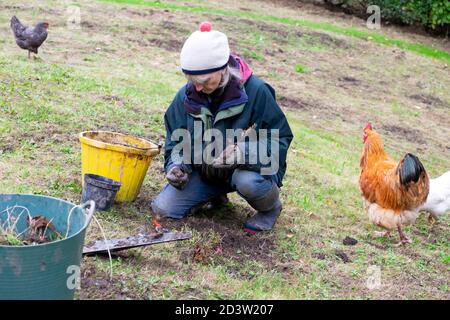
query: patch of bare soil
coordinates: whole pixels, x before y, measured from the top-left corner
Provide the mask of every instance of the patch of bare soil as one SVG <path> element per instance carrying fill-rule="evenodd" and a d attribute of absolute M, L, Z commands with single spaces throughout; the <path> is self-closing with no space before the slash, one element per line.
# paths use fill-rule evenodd
<path fill-rule="evenodd" d="M 23 8 L 22 6 L 18 6 L 12 5 L 14 6 L 8 5 L 0 5 L 0 8 L 7 10 L 12 10 L 16 11 L 17 10 L 22 10 Z"/>
<path fill-rule="evenodd" d="M 26 142 L 32 145 L 48 142 L 60 143 L 68 141 L 73 141 L 77 139 L 77 137 L 73 135 L 61 132 L 56 126 L 49 124 L 44 130 L 36 132 L 20 132 L 10 133 L 6 136 L 0 138 L 0 154 L 12 152 L 20 147 L 22 143 Z"/>
<path fill-rule="evenodd" d="M 92 300 L 103 300 L 110 299 L 114 300 L 137 299 L 142 299 L 143 297 L 133 290 L 127 290 L 121 286 L 122 284 L 130 280 L 119 274 L 114 275 L 112 280 L 109 280 L 104 272 L 99 271 L 92 267 L 89 267 L 82 271 L 81 280 L 79 294 L 78 298 L 83 300 L 87 299 Z"/>
<path fill-rule="evenodd" d="M 12 152 L 20 145 L 20 141 L 17 140 L 10 136 L 6 136 L 8 137 L 4 137 L 0 138 L 0 155 Z"/>
<path fill-rule="evenodd" d="M 164 20 L 159 23 L 158 28 L 162 30 L 167 31 L 171 34 L 176 34 L 182 36 L 184 35 L 187 36 L 191 34 L 192 30 L 188 29 L 187 27 L 183 27 L 179 22 L 176 22 L 168 20 Z"/>
<path fill-rule="evenodd" d="M 422 133 L 418 130 L 414 129 L 391 124 L 386 124 L 382 126 L 383 130 L 386 130 L 387 132 L 392 134 L 402 139 L 405 139 L 411 142 L 414 142 L 418 144 L 426 144 L 426 142 L 422 135 Z"/>
<path fill-rule="evenodd" d="M 330 50 L 339 49 L 346 49 L 350 48 L 350 44 L 344 39 L 333 37 L 325 33 L 304 29 L 300 32 L 292 28 L 284 28 L 280 26 L 260 21 L 253 21 L 246 19 L 240 19 L 236 22 L 234 18 L 227 17 L 219 19 L 229 23 L 226 26 L 226 32 L 232 34 L 241 34 L 243 29 L 248 29 L 248 32 L 263 32 L 267 38 L 272 40 L 275 46 L 266 46 L 263 50 L 265 55 L 285 59 L 287 56 L 283 47 L 283 49 L 279 46 L 288 45 L 290 41 L 292 42 L 293 37 L 297 38 L 303 44 L 310 46 L 326 47 Z M 232 48 L 246 49 L 251 51 L 256 49 L 244 39 L 239 39 L 236 37 L 230 37 L 229 41 Z M 244 56 L 248 63 L 252 63 L 251 57 Z"/>
<path fill-rule="evenodd" d="M 342 76 L 344 77 L 340 77 L 339 80 L 345 83 L 353 85 L 357 85 L 361 83 L 361 80 L 359 80 L 353 77 L 349 76 Z"/>
<path fill-rule="evenodd" d="M 352 124 L 365 122 L 363 115 L 355 113 L 353 111 L 343 107 L 333 106 L 326 105 L 320 102 L 316 101 L 311 101 L 302 97 L 295 98 L 287 96 L 281 96 L 277 98 L 277 101 L 281 107 L 285 108 L 298 110 L 312 115 L 316 119 L 340 119 L 344 122 Z"/>
<path fill-rule="evenodd" d="M 301 37 L 302 36 L 306 35 L 308 36 L 306 40 L 304 41 L 308 44 L 315 45 L 319 45 L 328 47 L 331 49 L 335 49 L 339 48 L 342 49 L 346 49 L 350 48 L 350 46 L 347 41 L 344 40 L 339 38 L 333 37 L 328 34 L 320 32 L 302 32 L 304 33 L 297 32 L 297 36 Z"/>
<path fill-rule="evenodd" d="M 336 259 L 337 258 L 344 263 L 350 263 L 352 262 L 349 256 L 345 251 L 341 250 L 336 250 L 332 253 L 314 253 L 313 252 L 312 257 L 319 260 L 326 260 L 331 261 Z"/>
<path fill-rule="evenodd" d="M 275 239 L 273 233 L 260 233 L 253 235 L 246 233 L 242 230 L 243 221 L 233 216 L 232 210 L 227 210 L 221 213 L 232 217 L 212 217 L 199 214 L 186 218 L 185 222 L 171 220 L 165 221 L 164 226 L 170 228 L 172 227 L 179 228 L 182 222 L 188 230 L 196 230 L 201 236 L 201 240 L 196 243 L 192 248 L 185 253 L 184 259 L 198 263 L 215 264 L 232 260 L 242 263 L 250 260 L 259 262 L 266 266 L 271 267 L 275 264 L 276 257 L 274 257 Z M 218 235 L 218 240 L 211 241 L 209 238 L 212 232 Z M 239 270 L 232 270 L 233 273 Z M 210 214 L 216 215 L 212 211 Z"/>
<path fill-rule="evenodd" d="M 159 47 L 168 51 L 175 52 L 179 52 L 181 49 L 183 45 L 183 41 L 181 41 L 177 39 L 148 39 L 148 44 Z"/>
<path fill-rule="evenodd" d="M 99 27 L 100 25 L 93 22 L 87 20 L 83 20 L 81 23 L 81 27 L 84 28 L 91 30 L 97 30 L 101 29 Z"/>
<path fill-rule="evenodd" d="M 112 103 L 118 106 L 122 107 L 126 104 L 126 100 L 123 98 L 119 96 L 113 95 L 106 95 L 101 98 L 104 100 L 104 101 Z"/>
<path fill-rule="evenodd" d="M 290 109 L 304 110 L 307 111 L 315 110 L 319 109 L 320 110 L 326 108 L 323 106 L 321 106 L 305 100 L 285 96 L 281 96 L 277 98 L 277 100 L 278 104 L 283 107 Z"/>
<path fill-rule="evenodd" d="M 121 10 L 122 11 L 127 14 L 134 16 L 137 16 L 146 18 L 155 14 L 155 11 L 152 9 L 148 9 L 141 7 L 138 10 L 132 7 L 122 7 Z"/>
<path fill-rule="evenodd" d="M 146 192 L 146 197 L 138 196 L 138 198 L 132 203 L 134 207 L 138 210 L 139 213 L 149 213 L 151 208 L 150 206 L 152 199 L 150 194 L 147 198 L 147 193 Z"/>
<path fill-rule="evenodd" d="M 264 54 L 268 56 L 274 57 L 280 54 L 284 53 L 284 50 L 280 48 L 277 48 L 273 50 L 268 49 L 264 49 Z M 248 59 L 249 58 L 246 58 L 246 62 Z M 250 64 L 250 61 L 249 62 Z"/>
<path fill-rule="evenodd" d="M 327 259 L 327 255 L 323 253 L 314 253 L 316 254 L 311 255 L 315 258 L 319 260 L 325 260 Z"/>
<path fill-rule="evenodd" d="M 189 30 L 171 21 L 165 20 L 159 23 L 147 28 L 131 26 L 127 26 L 126 29 L 130 32 L 127 32 L 127 41 L 138 44 L 139 46 L 144 47 L 155 46 L 171 52 L 179 52 L 181 49 L 185 38 L 190 34 Z"/>
<path fill-rule="evenodd" d="M 441 106 L 446 108 L 450 108 L 450 105 L 446 104 L 440 99 L 431 95 L 425 94 L 415 94 L 408 97 L 410 98 L 431 107 L 439 107 Z"/>
<path fill-rule="evenodd" d="M 281 29 L 267 23 L 261 22 L 256 22 L 258 23 L 249 20 L 243 19 L 241 19 L 240 22 L 244 22 L 246 24 L 255 25 L 259 28 L 258 29 L 262 31 L 270 34 L 274 34 L 278 35 L 283 38 L 285 38 L 289 36 L 289 32 L 284 29 Z"/>

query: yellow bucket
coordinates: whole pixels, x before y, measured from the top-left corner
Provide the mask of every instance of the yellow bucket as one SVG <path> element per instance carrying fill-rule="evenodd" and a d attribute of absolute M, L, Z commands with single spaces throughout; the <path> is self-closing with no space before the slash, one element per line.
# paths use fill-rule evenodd
<path fill-rule="evenodd" d="M 149 166 L 152 160 L 160 151 L 160 146 L 144 139 L 139 138 L 124 134 L 105 131 L 89 131 L 80 133 L 82 168 L 82 183 L 84 184 L 84 175 L 88 173 L 103 176 L 121 182 L 121 186 L 116 197 L 116 201 L 121 202 L 125 202 L 134 201 L 139 193 L 141 187 Z"/>

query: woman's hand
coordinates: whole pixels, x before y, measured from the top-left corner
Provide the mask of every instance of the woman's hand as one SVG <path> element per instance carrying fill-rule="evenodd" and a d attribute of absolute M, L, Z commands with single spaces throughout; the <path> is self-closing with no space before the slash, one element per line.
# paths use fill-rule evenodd
<path fill-rule="evenodd" d="M 212 165 L 214 168 L 221 169 L 233 169 L 238 167 L 239 165 L 244 163 L 244 157 L 245 143 L 234 143 L 236 144 L 231 144 L 227 146 L 221 154 L 213 160 Z"/>
<path fill-rule="evenodd" d="M 182 167 L 181 167 L 177 165 L 173 167 L 172 167 L 166 175 L 166 177 L 169 183 L 176 188 L 180 190 L 184 189 L 184 188 L 189 180 L 189 176 L 187 172 L 183 171 Z"/>

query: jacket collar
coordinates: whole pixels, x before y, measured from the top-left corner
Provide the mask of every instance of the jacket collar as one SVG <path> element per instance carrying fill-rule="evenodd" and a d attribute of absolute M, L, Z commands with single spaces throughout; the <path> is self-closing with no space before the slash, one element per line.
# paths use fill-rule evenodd
<path fill-rule="evenodd" d="M 240 70 L 242 80 L 238 81 L 236 78 L 232 77 L 230 81 L 225 88 L 222 89 L 222 92 L 215 92 L 214 95 L 221 94 L 221 101 L 222 101 L 218 107 L 217 112 L 235 106 L 246 103 L 248 101 L 248 97 L 244 89 L 243 85 L 248 79 L 251 76 L 252 72 L 248 66 L 242 59 L 237 56 L 230 56 L 229 65 Z M 194 114 L 200 114 L 202 107 L 208 107 L 210 97 L 205 93 L 196 91 L 195 87 L 192 82 L 187 82 L 185 94 L 184 105 L 186 112 Z"/>

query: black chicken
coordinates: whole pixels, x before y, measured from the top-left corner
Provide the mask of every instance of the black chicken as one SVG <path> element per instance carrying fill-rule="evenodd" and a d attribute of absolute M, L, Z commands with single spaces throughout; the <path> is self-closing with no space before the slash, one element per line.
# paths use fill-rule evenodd
<path fill-rule="evenodd" d="M 23 25 L 15 15 L 11 19 L 11 29 L 12 29 L 18 46 L 23 49 L 28 50 L 28 58 L 30 58 L 30 53 L 32 52 L 38 55 L 38 49 L 47 38 L 48 34 L 47 30 L 49 25 L 47 22 L 43 22 L 39 23 L 34 27 L 28 27 Z"/>

